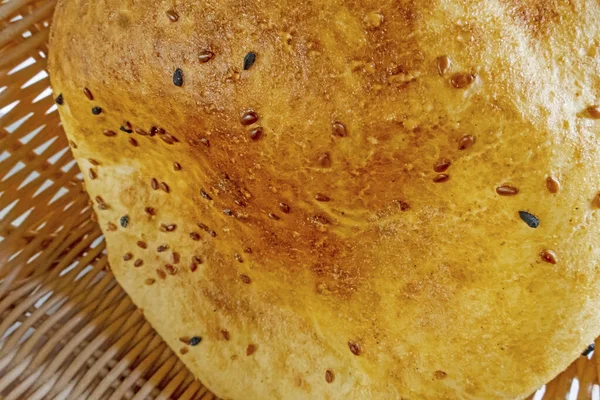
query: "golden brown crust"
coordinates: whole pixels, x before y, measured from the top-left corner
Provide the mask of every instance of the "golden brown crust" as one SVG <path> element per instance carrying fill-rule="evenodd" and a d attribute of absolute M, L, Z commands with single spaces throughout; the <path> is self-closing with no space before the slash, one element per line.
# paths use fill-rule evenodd
<path fill-rule="evenodd" d="M 464 399 L 523 398 L 560 371 L 600 332 L 597 308 L 600 216 L 593 201 L 600 187 L 598 124 L 590 107 L 596 103 L 600 6 L 595 1 L 371 1 L 264 1 L 214 0 L 171 2 L 62 0 L 57 6 L 49 64 L 54 90 L 65 98 L 60 113 L 105 233 L 113 273 L 160 334 L 207 386 L 224 398 L 348 398 Z M 181 345 L 180 338 L 202 337 L 195 346 Z"/>

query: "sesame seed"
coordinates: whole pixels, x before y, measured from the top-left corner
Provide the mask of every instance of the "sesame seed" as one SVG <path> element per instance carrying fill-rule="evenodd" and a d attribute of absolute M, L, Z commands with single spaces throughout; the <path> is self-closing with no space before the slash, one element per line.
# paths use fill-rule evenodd
<path fill-rule="evenodd" d="M 93 180 L 97 178 L 97 174 L 95 170 L 92 168 L 90 168 L 89 173 L 89 178 Z"/>
<path fill-rule="evenodd" d="M 595 197 L 592 202 L 592 206 L 596 208 L 600 208 L 600 191 Z"/>
<path fill-rule="evenodd" d="M 129 216 L 125 215 L 120 218 L 120 225 L 124 228 L 126 228 L 128 226 L 129 222 Z"/>
<path fill-rule="evenodd" d="M 593 119 L 600 119 L 600 106 L 595 105 L 588 107 L 586 110 L 588 116 Z"/>
<path fill-rule="evenodd" d="M 462 137 L 461 137 L 458 142 L 458 149 L 461 150 L 465 150 L 471 147 L 472 147 L 475 142 L 476 141 L 474 136 L 470 135 L 466 135 Z"/>
<path fill-rule="evenodd" d="M 472 84 L 475 78 L 476 77 L 472 74 L 458 73 L 459 74 L 455 74 L 451 77 L 450 82 L 453 87 L 458 89 L 462 89 L 467 87 Z"/>
<path fill-rule="evenodd" d="M 445 379 L 447 375 L 447 373 L 443 371 L 439 370 L 438 370 L 434 372 L 434 377 L 437 379 L 442 380 L 440 379 Z"/>
<path fill-rule="evenodd" d="M 193 272 L 195 272 L 197 270 L 198 266 L 198 264 L 196 263 L 191 263 L 190 267 L 190 271 Z"/>
<path fill-rule="evenodd" d="M 208 226 L 203 223 L 199 222 L 198 221 L 197 225 L 199 228 L 203 230 L 208 232 L 209 230 Z"/>
<path fill-rule="evenodd" d="M 167 224 L 161 224 L 161 230 L 163 230 L 167 232 L 172 232 L 176 230 L 177 226 L 176 224 L 171 224 L 165 225 Z"/>
<path fill-rule="evenodd" d="M 104 203 L 99 203 L 101 204 L 98 204 L 97 208 L 100 210 L 105 210 L 109 209 L 109 206 L 108 205 Z"/>
<path fill-rule="evenodd" d="M 195 232 L 191 232 L 189 235 L 192 240 L 196 241 L 200 240 L 201 237 L 199 233 Z"/>
<path fill-rule="evenodd" d="M 347 135 L 347 131 L 345 125 L 340 122 L 336 121 L 332 123 L 332 131 L 333 135 L 340 137 L 346 137 Z"/>
<path fill-rule="evenodd" d="M 501 196 L 514 196 L 518 194 L 519 193 L 519 189 L 515 187 L 507 185 L 503 185 L 501 186 L 496 188 L 496 193 Z"/>
<path fill-rule="evenodd" d="M 212 200 L 212 197 L 203 189 L 201 189 L 200 193 L 203 198 L 207 200 Z"/>
<path fill-rule="evenodd" d="M 243 263 L 243 259 L 240 254 L 236 253 L 235 252 L 234 257 L 239 263 Z"/>
<path fill-rule="evenodd" d="M 151 181 L 151 186 L 153 190 L 157 190 L 159 188 L 159 184 L 156 178 L 152 178 Z"/>
<path fill-rule="evenodd" d="M 128 140 L 131 145 L 135 147 L 139 146 L 139 145 L 136 139 L 132 137 L 128 137 L 130 138 Z"/>
<path fill-rule="evenodd" d="M 192 258 L 192 262 L 199 264 L 202 264 L 203 262 L 200 256 L 193 256 Z"/>
<path fill-rule="evenodd" d="M 230 216 L 234 216 L 234 214 L 232 210 L 230 209 L 224 209 L 222 212 L 226 215 Z"/>
<path fill-rule="evenodd" d="M 244 70 L 247 70 L 255 63 L 256 59 L 256 53 L 252 52 L 248 52 L 244 58 L 243 67 Z"/>
<path fill-rule="evenodd" d="M 201 63 L 205 63 L 209 61 L 214 58 L 215 54 L 212 52 L 208 50 L 206 50 L 199 54 L 198 59 Z"/>
<path fill-rule="evenodd" d="M 450 161 L 446 159 L 439 159 L 439 160 L 435 162 L 433 167 L 434 171 L 438 173 L 442 173 L 447 171 L 451 165 L 451 161 Z"/>
<path fill-rule="evenodd" d="M 99 204 L 104 204 L 105 202 L 103 198 L 99 195 L 95 197 L 95 201 Z"/>
<path fill-rule="evenodd" d="M 215 231 L 211 230 L 210 229 L 209 233 L 211 237 L 216 237 L 217 235 L 217 233 Z"/>
<path fill-rule="evenodd" d="M 252 254 L 252 248 L 248 247 L 244 249 L 244 252 L 248 254 Z"/>
<path fill-rule="evenodd" d="M 439 56 L 437 59 L 437 67 L 439 75 L 442 76 L 446 73 L 447 73 L 450 67 L 450 60 L 448 56 L 444 55 L 445 56 Z"/>
<path fill-rule="evenodd" d="M 62 94 L 59 94 L 55 99 L 55 103 L 58 105 L 63 105 L 64 103 L 64 98 Z"/>
<path fill-rule="evenodd" d="M 560 183 L 557 178 L 553 177 L 554 176 L 549 176 L 546 180 L 546 186 L 549 192 L 553 194 L 555 194 L 559 192 L 560 188 Z"/>
<path fill-rule="evenodd" d="M 85 95 L 90 101 L 94 100 L 94 97 L 90 90 L 87 87 L 83 89 L 83 91 Z"/>
<path fill-rule="evenodd" d="M 256 351 L 257 350 L 257 346 L 254 344 L 249 344 L 246 350 L 246 355 L 249 356 L 253 355 Z"/>
<path fill-rule="evenodd" d="M 241 115 L 240 121 L 242 125 L 246 126 L 251 125 L 258 121 L 259 118 L 257 113 L 256 112 L 252 110 L 248 110 Z"/>
<path fill-rule="evenodd" d="M 145 284 L 149 286 L 154 284 L 155 283 L 155 279 L 149 278 L 148 277 L 145 281 Z"/>
<path fill-rule="evenodd" d="M 179 341 L 187 345 L 189 345 L 190 337 L 188 336 L 184 336 L 179 338 Z"/>
<path fill-rule="evenodd" d="M 147 247 L 147 246 L 146 242 L 142 241 L 138 241 L 137 244 L 137 246 L 143 249 L 146 249 Z"/>
<path fill-rule="evenodd" d="M 134 261 L 134 266 L 137 267 L 139 267 L 143 265 L 143 260 L 141 259 L 136 259 L 135 263 Z"/>
<path fill-rule="evenodd" d="M 226 330 L 221 330 L 221 334 L 224 340 L 229 341 L 230 339 L 230 333 Z"/>
<path fill-rule="evenodd" d="M 156 214 L 156 210 L 152 207 L 145 207 L 144 212 L 150 216 L 154 216 Z"/>
<path fill-rule="evenodd" d="M 196 346 L 202 341 L 202 337 L 197 336 L 193 336 L 195 337 L 190 338 L 189 345 L 192 346 Z"/>
<path fill-rule="evenodd" d="M 436 183 L 442 183 L 446 182 L 450 180 L 450 176 L 447 174 L 438 174 L 433 178 L 433 182 Z"/>
<path fill-rule="evenodd" d="M 290 213 L 290 206 L 285 203 L 281 202 L 279 204 L 279 208 L 283 213 L 288 214 Z"/>
<path fill-rule="evenodd" d="M 186 348 L 181 348 L 179 351 L 181 355 L 184 355 L 188 353 L 190 351 Z"/>
<path fill-rule="evenodd" d="M 325 379 L 327 383 L 331 383 L 334 381 L 335 377 L 334 372 L 330 370 L 326 370 L 325 375 Z"/>
<path fill-rule="evenodd" d="M 278 221 L 276 220 L 280 220 L 280 217 L 277 215 L 271 212 L 268 213 L 269 218 Z"/>
<path fill-rule="evenodd" d="M 167 275 L 166 276 L 166 272 L 161 269 L 156 269 L 157 276 L 162 280 L 166 279 Z"/>
<path fill-rule="evenodd" d="M 179 19 L 179 15 L 173 10 L 169 10 L 165 12 L 171 22 L 177 22 Z"/>
<path fill-rule="evenodd" d="M 399 207 L 402 212 L 406 211 L 410 209 L 410 205 L 408 202 L 401 200 L 394 200 L 393 203 L 394 203 Z"/>
<path fill-rule="evenodd" d="M 541 259 L 546 262 L 552 264 L 557 264 L 558 260 L 558 258 L 555 252 L 551 250 L 545 249 L 540 254 Z"/>
<path fill-rule="evenodd" d="M 180 171 L 182 169 L 181 165 L 177 162 L 174 162 L 173 165 L 174 170 L 176 171 Z"/>
<path fill-rule="evenodd" d="M 165 245 L 159 245 L 157 248 L 157 252 L 163 252 L 170 248 L 169 247 L 166 243 Z"/>
<path fill-rule="evenodd" d="M 170 264 L 166 264 L 165 267 L 166 270 L 169 275 L 174 275 L 176 274 L 178 270 L 177 268 Z"/>
<path fill-rule="evenodd" d="M 103 130 L 103 134 L 108 137 L 111 137 L 116 136 L 116 132 L 115 132 L 111 130 Z"/>
<path fill-rule="evenodd" d="M 132 259 L 133 259 L 133 254 L 131 253 L 127 253 L 123 255 L 123 259 L 124 261 L 128 261 Z"/>
<path fill-rule="evenodd" d="M 250 134 L 250 138 L 255 141 L 260 139 L 262 136 L 263 132 L 263 128 L 262 127 L 258 127 L 253 129 L 252 129 L 249 134 Z"/>
<path fill-rule="evenodd" d="M 327 196 L 323 194 L 319 193 L 318 192 L 315 196 L 315 200 L 321 202 L 328 202 L 332 200 Z"/>
<path fill-rule="evenodd" d="M 96 106 L 92 108 L 92 114 L 97 115 L 101 114 L 102 112 L 102 108 L 97 106 Z"/>
<path fill-rule="evenodd" d="M 179 68 L 177 68 L 174 73 L 173 76 L 173 84 L 178 87 L 184 86 L 183 85 L 183 71 Z"/>
<path fill-rule="evenodd" d="M 160 136 L 160 139 L 167 144 L 170 145 L 174 144 L 174 142 L 171 136 L 167 136 L 166 134 Z"/>
<path fill-rule="evenodd" d="M 359 344 L 355 342 L 351 341 L 349 341 L 348 344 L 348 346 L 350 350 L 354 355 L 358 356 L 361 354 L 362 350 Z"/>
<path fill-rule="evenodd" d="M 70 140 L 68 142 L 70 146 L 74 149 L 77 149 L 78 147 L 76 143 L 74 141 Z"/>
<path fill-rule="evenodd" d="M 100 164 L 97 160 L 90 158 L 88 158 L 89 163 L 95 166 L 99 166 Z"/>
<path fill-rule="evenodd" d="M 246 284 L 250 284 L 252 281 L 252 279 L 248 276 L 244 274 L 241 274 L 239 277 L 242 282 Z"/>
<path fill-rule="evenodd" d="M 331 167 L 332 163 L 330 153 L 326 152 L 319 154 L 317 161 L 318 161 L 319 166 L 324 167 L 322 168 L 327 168 Z"/>
<path fill-rule="evenodd" d="M 539 219 L 535 216 L 525 211 L 519 211 L 519 215 L 522 220 L 531 228 L 537 228 L 539 225 Z"/>
<path fill-rule="evenodd" d="M 136 126 L 135 131 L 136 133 L 142 136 L 148 136 L 148 131 L 147 133 L 144 129 L 137 127 Z"/>
<path fill-rule="evenodd" d="M 171 255 L 171 259 L 173 264 L 178 264 L 180 260 L 180 254 L 176 252 L 173 252 Z"/>
<path fill-rule="evenodd" d="M 113 223 L 112 222 L 108 222 L 107 226 L 108 231 L 115 231 L 117 230 L 117 226 Z"/>
<path fill-rule="evenodd" d="M 167 182 L 161 182 L 159 185 L 160 189 L 167 193 L 171 192 L 169 187 L 166 183 Z"/>

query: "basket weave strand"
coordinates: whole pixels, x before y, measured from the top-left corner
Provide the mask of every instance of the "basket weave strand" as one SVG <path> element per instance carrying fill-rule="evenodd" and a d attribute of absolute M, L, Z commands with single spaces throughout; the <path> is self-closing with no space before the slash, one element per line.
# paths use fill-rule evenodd
<path fill-rule="evenodd" d="M 88 197 L 82 187 L 81 175 L 73 159 L 57 114 L 46 71 L 48 33 L 56 0 L 0 0 L 0 389 L 0 399 L 155 399 L 212 400 L 216 397 L 197 381 L 154 331 L 116 282 L 108 266 L 102 233 L 94 221 Z M 580 357 L 566 370 L 529 399 L 598 399 L 598 359 L 594 353 L 591 357 Z"/>

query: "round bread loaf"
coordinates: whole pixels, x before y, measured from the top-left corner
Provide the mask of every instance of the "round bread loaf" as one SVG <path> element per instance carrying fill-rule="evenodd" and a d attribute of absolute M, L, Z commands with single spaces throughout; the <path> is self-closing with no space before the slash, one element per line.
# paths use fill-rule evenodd
<path fill-rule="evenodd" d="M 591 0 L 381 1 L 368 0 L 278 1 L 201 0 L 189 1 L 59 0 L 52 31 L 49 69 L 62 120 L 106 238 L 110 264 L 117 279 L 158 332 L 202 382 L 224 399 L 522 399 L 565 368 L 600 332 L 599 266 L 600 108 L 595 107 L 599 89 L 600 3 Z"/>

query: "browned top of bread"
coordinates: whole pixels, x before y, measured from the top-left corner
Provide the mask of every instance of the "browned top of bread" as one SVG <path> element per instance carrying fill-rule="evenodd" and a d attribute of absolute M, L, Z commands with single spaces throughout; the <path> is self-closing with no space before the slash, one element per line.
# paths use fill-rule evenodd
<path fill-rule="evenodd" d="M 600 188 L 600 155 L 598 141 L 600 109 L 593 108 L 600 86 L 598 57 L 600 4 L 591 0 L 382 1 L 302 0 L 103 1 L 61 0 L 58 5 L 52 33 L 49 65 L 55 94 L 64 96 L 59 111 L 105 234 L 113 273 L 156 329 L 200 379 L 220 396 L 233 399 L 364 399 L 500 399 L 525 397 L 568 365 L 600 331 L 599 303 L 600 219 L 594 199 Z"/>

